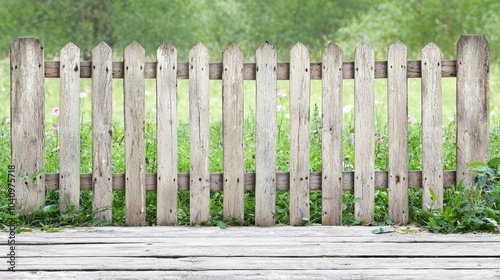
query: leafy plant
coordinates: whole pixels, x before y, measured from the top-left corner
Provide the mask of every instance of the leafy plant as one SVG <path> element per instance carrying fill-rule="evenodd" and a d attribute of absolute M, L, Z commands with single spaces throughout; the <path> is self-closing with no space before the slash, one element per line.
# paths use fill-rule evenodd
<path fill-rule="evenodd" d="M 425 211 L 415 207 L 413 209 L 417 214 L 415 218 L 427 229 L 434 232 L 449 233 L 484 231 L 495 232 L 499 232 L 500 212 L 500 158 L 493 158 L 488 163 L 474 162 L 469 165 L 471 171 L 476 173 L 476 184 L 466 189 L 461 182 L 455 187 L 446 190 L 444 197 L 444 205 L 443 209 L 436 209 Z"/>

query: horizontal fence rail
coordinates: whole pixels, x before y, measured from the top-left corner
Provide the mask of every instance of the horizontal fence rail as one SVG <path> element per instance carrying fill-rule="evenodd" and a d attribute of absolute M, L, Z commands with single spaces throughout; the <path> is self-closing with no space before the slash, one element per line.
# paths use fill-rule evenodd
<path fill-rule="evenodd" d="M 275 184 L 276 190 L 290 190 L 290 176 L 288 172 L 279 172 L 275 174 L 276 179 Z M 422 171 L 408 171 L 408 188 L 422 188 Z M 190 173 L 178 173 L 176 177 L 176 190 L 190 190 Z M 223 191 L 223 173 L 210 173 L 210 191 Z M 388 172 L 384 171 L 375 171 L 374 188 L 381 189 L 387 188 L 388 182 Z M 59 174 L 45 174 L 45 185 L 47 190 L 56 190 L 60 189 L 59 185 L 60 183 Z M 322 178 L 322 172 L 310 172 L 310 190 L 322 190 L 323 179 Z M 244 173 L 243 184 L 245 191 L 251 191 L 256 190 L 256 173 Z M 354 190 L 354 172 L 342 172 L 342 190 Z M 112 174 L 112 190 L 125 190 L 125 174 Z M 445 188 L 450 187 L 456 184 L 456 171 L 443 171 L 442 183 Z M 92 173 L 80 174 L 79 181 L 81 190 L 92 190 Z M 151 173 L 146 173 L 146 190 L 155 191 L 159 188 L 156 178 L 157 174 Z"/>
<path fill-rule="evenodd" d="M 485 36 L 470 35 L 461 37 L 458 43 L 456 60 L 441 61 L 441 49 L 431 43 L 421 50 L 422 60 L 408 61 L 406 46 L 399 41 L 388 47 L 388 61 L 375 61 L 374 50 L 369 44 L 362 43 L 355 49 L 355 62 L 344 62 L 341 48 L 332 43 L 324 49 L 321 63 L 311 63 L 308 49 L 299 42 L 290 52 L 290 63 L 277 63 L 275 47 L 267 41 L 256 51 L 256 63 L 244 63 L 244 53 L 234 43 L 222 54 L 222 63 L 209 63 L 209 50 L 199 42 L 189 53 L 189 63 L 177 62 L 177 50 L 169 43 L 162 44 L 157 51 L 156 62 L 146 62 L 144 48 L 135 41 L 125 48 L 123 62 L 112 62 L 112 49 L 103 42 L 92 51 L 92 61 L 80 61 L 80 50 L 71 42 L 62 49 L 60 61 L 43 61 L 43 43 L 38 38 L 18 38 L 11 47 L 11 110 L 12 164 L 16 166 L 16 201 L 24 213 L 44 204 L 45 190 L 60 190 L 60 210 L 64 213 L 73 203 L 78 209 L 81 190 L 92 190 L 93 207 L 99 220 L 112 222 L 112 190 L 125 190 L 126 225 L 137 226 L 146 225 L 146 191 L 157 191 L 157 225 L 175 225 L 178 221 L 177 191 L 185 189 L 190 191 L 190 220 L 193 225 L 210 221 L 210 191 L 224 191 L 223 218 L 244 221 L 244 191 L 255 191 L 255 224 L 262 226 L 275 225 L 276 191 L 290 191 L 290 225 L 301 225 L 310 218 L 310 190 L 322 191 L 322 225 L 340 225 L 342 217 L 342 190 L 354 190 L 356 219 L 370 224 L 374 219 L 375 189 L 387 188 L 389 193 L 389 219 L 395 223 L 406 224 L 409 219 L 408 188 L 422 188 L 423 207 L 443 208 L 443 189 L 463 182 L 465 187 L 473 184 L 474 176 L 467 168 L 470 162 L 487 160 L 489 152 L 489 46 Z M 60 78 L 60 171 L 56 174 L 44 174 L 45 126 L 45 106 L 44 78 Z M 457 104 L 457 171 L 443 171 L 442 150 L 442 96 L 441 79 L 456 76 Z M 408 167 L 408 78 L 420 78 L 422 99 L 422 171 L 411 171 Z M 388 146 L 388 171 L 375 171 L 374 142 L 374 82 L 380 78 L 387 78 Z M 289 172 L 276 172 L 277 110 L 277 80 L 290 80 L 290 151 Z M 209 165 L 210 129 L 210 80 L 222 80 L 223 173 L 210 173 Z M 79 94 L 80 78 L 92 78 L 92 174 L 80 174 L 80 105 Z M 124 113 L 125 173 L 112 174 L 112 79 L 124 79 Z M 177 168 L 178 154 L 177 79 L 189 79 L 189 111 L 190 143 L 190 173 L 179 173 Z M 342 101 L 344 79 L 354 79 L 355 172 L 343 172 L 342 139 L 343 126 Z M 244 146 L 252 143 L 244 143 L 244 80 L 256 80 L 255 173 L 244 173 Z M 146 173 L 145 130 L 145 79 L 156 79 L 156 108 L 157 174 Z M 310 172 L 310 110 L 311 80 L 321 80 L 322 110 L 321 146 L 322 172 Z"/>
<path fill-rule="evenodd" d="M 45 61 L 45 67 L 44 78 L 60 78 L 60 61 Z M 453 78 L 457 75 L 457 70 L 456 60 L 442 61 L 441 73 L 442 77 Z M 407 61 L 407 68 L 408 78 L 420 78 L 422 73 L 421 60 Z M 209 80 L 222 80 L 223 70 L 223 63 L 209 63 Z M 290 63 L 277 63 L 276 71 L 278 80 L 290 80 Z M 244 63 L 243 68 L 243 80 L 256 80 L 256 63 Z M 354 79 L 354 75 L 355 67 L 354 62 L 342 62 L 342 79 Z M 387 61 L 375 61 L 375 79 L 387 78 Z M 145 78 L 149 79 L 153 79 L 157 78 L 157 62 L 146 62 L 144 68 Z M 122 79 L 124 76 L 124 62 L 112 62 L 112 79 Z M 322 63 L 310 63 L 310 72 L 311 80 L 322 80 Z M 92 70 L 91 61 L 80 61 L 80 78 L 91 78 L 91 74 Z M 189 79 L 189 63 L 177 63 L 177 79 Z"/>

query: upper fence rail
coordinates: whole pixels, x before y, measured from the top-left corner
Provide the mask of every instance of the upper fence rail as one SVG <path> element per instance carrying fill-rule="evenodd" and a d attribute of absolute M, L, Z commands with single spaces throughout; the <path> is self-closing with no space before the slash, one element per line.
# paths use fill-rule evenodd
<path fill-rule="evenodd" d="M 457 73 L 457 65 L 456 60 L 444 60 L 441 66 L 441 77 L 448 78 L 456 77 Z M 45 69 L 44 74 L 45 78 L 60 78 L 60 61 L 45 61 Z M 421 60 L 411 60 L 407 62 L 407 78 L 420 78 L 422 74 Z M 221 80 L 223 73 L 223 63 L 209 63 L 209 80 Z M 277 80 L 290 80 L 290 63 L 277 63 Z M 256 63 L 244 63 L 243 68 L 243 80 L 256 80 Z M 342 62 L 342 79 L 354 79 L 355 66 L 353 62 Z M 387 61 L 375 61 L 375 79 L 387 78 Z M 124 62 L 112 61 L 112 79 L 122 79 L 124 76 Z M 157 62 L 145 62 L 144 71 L 146 79 L 156 79 L 157 75 Z M 322 63 L 310 63 L 310 80 L 322 80 Z M 181 62 L 177 64 L 177 79 L 189 79 L 189 63 L 185 62 Z M 92 68 L 91 61 L 80 61 L 80 78 L 91 78 Z"/>

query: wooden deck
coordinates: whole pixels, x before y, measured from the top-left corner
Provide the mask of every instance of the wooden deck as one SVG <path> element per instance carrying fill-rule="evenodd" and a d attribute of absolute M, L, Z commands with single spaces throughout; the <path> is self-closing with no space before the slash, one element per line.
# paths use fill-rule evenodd
<path fill-rule="evenodd" d="M 224 230 L 212 227 L 103 227 L 99 228 L 69 228 L 57 233 L 29 232 L 16 235 L 16 272 L 7 272 L 7 233 L 0 234 L 1 254 L 0 259 L 1 279 L 8 279 L 311 279 L 500 279 L 500 235 L 486 234 L 442 235 L 416 231 L 409 233 L 398 232 L 382 234 L 372 234 L 373 227 L 279 227 L 267 228 L 245 227 L 231 227 Z"/>

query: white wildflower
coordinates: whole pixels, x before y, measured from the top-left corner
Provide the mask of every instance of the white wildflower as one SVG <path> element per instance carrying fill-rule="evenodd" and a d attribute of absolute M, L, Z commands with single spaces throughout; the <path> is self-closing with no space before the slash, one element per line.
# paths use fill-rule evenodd
<path fill-rule="evenodd" d="M 349 113 L 354 107 L 353 105 L 347 105 L 343 107 L 343 112 L 345 113 Z"/>

